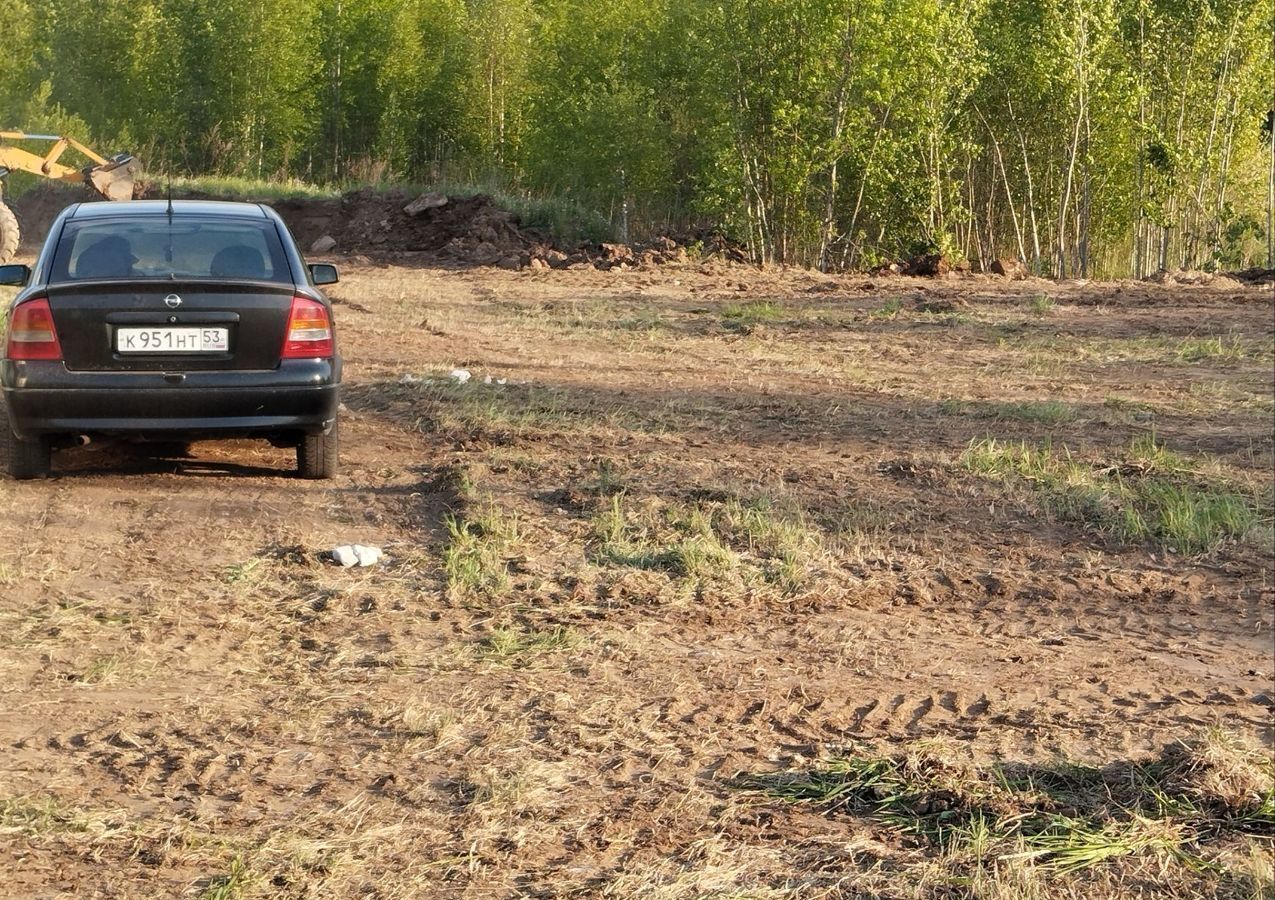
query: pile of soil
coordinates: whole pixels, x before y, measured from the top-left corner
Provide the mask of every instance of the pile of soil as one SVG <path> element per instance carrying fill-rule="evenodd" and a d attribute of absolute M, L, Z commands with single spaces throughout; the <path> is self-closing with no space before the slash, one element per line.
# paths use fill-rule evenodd
<path fill-rule="evenodd" d="M 1275 268 L 1251 267 L 1247 269 L 1227 273 L 1229 277 L 1233 278 L 1245 284 L 1256 286 L 1263 285 L 1275 285 Z"/>
<path fill-rule="evenodd" d="M 1216 288 L 1234 290 L 1244 286 L 1244 282 L 1230 275 L 1219 273 L 1214 273 L 1185 269 L 1179 269 L 1175 271 L 1161 271 L 1145 277 L 1143 281 L 1149 283 L 1172 286 L 1210 286 Z"/>
<path fill-rule="evenodd" d="M 499 266 L 506 269 L 591 267 L 600 269 L 633 268 L 685 260 L 688 255 L 680 242 L 663 236 L 643 245 L 593 244 L 566 248 L 557 246 L 549 235 L 523 225 L 516 214 L 502 208 L 488 195 L 448 196 L 438 193 L 418 194 L 402 190 L 379 191 L 366 188 L 349 192 L 338 198 L 306 198 L 278 200 L 270 204 L 284 219 L 303 251 L 314 254 L 351 253 L 398 256 L 415 253 L 431 255 L 469 265 Z M 32 246 L 43 240 L 58 213 L 70 203 L 98 200 L 88 190 L 51 184 L 38 187 L 9 202 L 21 224 L 23 241 Z M 743 249 L 715 236 L 711 242 L 699 242 L 706 254 L 744 259 Z M 199 192 L 174 192 L 174 199 L 227 199 Z M 165 195 L 161 186 L 153 186 L 144 193 L 145 199 L 162 199 Z"/>
<path fill-rule="evenodd" d="M 333 201 L 293 200 L 274 204 L 303 247 L 313 252 L 425 253 L 471 265 L 497 266 L 504 269 L 593 267 L 601 270 L 632 268 L 686 260 L 688 254 L 679 242 L 663 236 L 645 244 L 585 244 L 567 248 L 556 245 L 549 234 L 523 225 L 517 215 L 497 205 L 491 197 L 483 194 L 457 197 L 436 193 L 415 194 L 400 190 L 382 191 L 361 188 Z"/>
<path fill-rule="evenodd" d="M 440 253 L 479 264 L 495 264 L 510 256 L 519 257 L 534 245 L 547 241 L 545 237 L 522 227 L 515 215 L 499 207 L 486 195 L 455 197 L 421 195 L 433 201 L 412 215 L 417 195 L 398 190 L 383 192 L 361 188 L 332 201 L 286 200 L 272 204 L 289 225 L 303 249 L 327 245 L 321 252 L 415 252 Z"/>
<path fill-rule="evenodd" d="M 52 183 L 45 183 L 14 198 L 6 195 L 4 201 L 13 211 L 19 222 L 22 245 L 36 247 L 42 243 L 54 221 L 65 207 L 73 203 L 92 201 L 99 198 L 86 188 Z"/>

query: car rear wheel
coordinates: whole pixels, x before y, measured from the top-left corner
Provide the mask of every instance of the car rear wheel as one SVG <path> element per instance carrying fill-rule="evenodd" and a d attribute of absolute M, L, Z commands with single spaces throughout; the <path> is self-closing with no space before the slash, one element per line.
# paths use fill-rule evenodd
<path fill-rule="evenodd" d="M 34 441 L 24 441 L 17 438 L 10 425 L 7 409 L 0 408 L 4 414 L 0 418 L 0 474 L 14 480 L 28 480 L 49 474 L 51 460 L 51 447 L 47 438 L 41 438 Z"/>
<path fill-rule="evenodd" d="M 305 434 L 297 448 L 298 476 L 307 479 L 326 479 L 335 476 L 338 468 L 339 456 L 339 430 L 336 421 L 327 433 Z"/>

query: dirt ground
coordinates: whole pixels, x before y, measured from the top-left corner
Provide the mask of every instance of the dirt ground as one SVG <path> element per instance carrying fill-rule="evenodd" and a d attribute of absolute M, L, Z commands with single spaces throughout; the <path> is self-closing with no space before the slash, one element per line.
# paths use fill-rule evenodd
<path fill-rule="evenodd" d="M 346 373 L 342 474 L 330 484 L 295 481 L 290 452 L 250 443 L 194 445 L 187 455 L 89 447 L 59 455 L 52 479 L 0 488 L 0 894 L 13 897 L 745 897 L 994 896 L 928 866 L 923 850 L 865 819 L 740 793 L 737 775 L 803 769 L 863 744 L 890 749 L 941 736 L 980 762 L 1133 761 L 1212 724 L 1269 749 L 1275 703 L 1270 509 L 1274 327 L 1270 289 L 823 276 L 692 263 L 631 271 L 509 271 L 395 265 L 348 257 L 334 293 Z M 967 450 L 985 437 L 1049 447 L 1100 467 L 1147 438 L 1253 500 L 1256 524 L 1204 553 L 1182 554 L 1161 539 L 1130 540 L 1044 505 L 1034 489 L 972 471 Z M 343 571 L 318 554 L 351 541 L 385 548 L 386 563 Z M 1199 895 L 1144 871 L 1111 893 Z M 1061 875 L 1032 896 L 1088 896 L 1085 880 Z"/>

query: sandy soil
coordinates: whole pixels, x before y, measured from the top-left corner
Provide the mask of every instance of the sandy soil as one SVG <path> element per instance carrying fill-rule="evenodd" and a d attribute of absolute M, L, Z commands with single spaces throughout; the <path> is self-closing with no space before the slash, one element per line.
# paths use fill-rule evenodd
<path fill-rule="evenodd" d="M 1272 296 L 1268 290 L 1121 284 L 843 278 L 698 265 L 626 272 L 451 270 L 349 259 L 334 294 L 348 375 L 342 475 L 329 484 L 293 480 L 289 452 L 249 443 L 196 445 L 184 458 L 93 447 L 61 455 L 50 480 L 0 487 L 0 894 L 17 897 L 284 896 L 855 896 L 870 891 L 896 852 L 856 821 L 743 801 L 728 783 L 735 774 L 800 766 L 863 740 L 892 744 L 945 735 L 986 760 L 1104 762 L 1148 753 L 1212 723 L 1270 746 L 1274 702 L 1269 522 L 1205 555 L 1187 558 L 1154 542 L 1129 542 L 1041 510 L 1030 497 L 967 471 L 959 462 L 970 442 L 987 436 L 1064 446 L 1083 459 L 1111 459 L 1145 434 L 1259 495 L 1268 488 L 1272 454 Z M 812 542 L 799 585 L 780 588 L 746 549 L 721 576 L 700 578 L 599 560 L 596 523 L 616 495 L 637 512 L 762 498 L 798 512 Z M 446 582 L 447 515 L 475 516 L 486 508 L 517 525 L 501 556 L 508 588 L 465 592 Z M 336 570 L 317 553 L 346 541 L 384 546 L 390 561 L 368 570 Z M 474 374 L 464 388 L 446 381 L 453 366 Z"/>

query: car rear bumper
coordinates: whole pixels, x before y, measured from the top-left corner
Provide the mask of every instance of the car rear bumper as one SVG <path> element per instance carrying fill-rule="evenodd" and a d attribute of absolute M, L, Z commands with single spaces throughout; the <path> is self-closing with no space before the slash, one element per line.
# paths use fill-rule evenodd
<path fill-rule="evenodd" d="M 61 362 L 1 361 L 0 378 L 13 430 L 21 438 L 60 434 L 123 435 L 146 437 L 227 437 L 328 431 L 336 419 L 340 373 L 340 360 L 285 360 L 277 370 L 165 373 L 99 372 L 70 372 Z"/>

